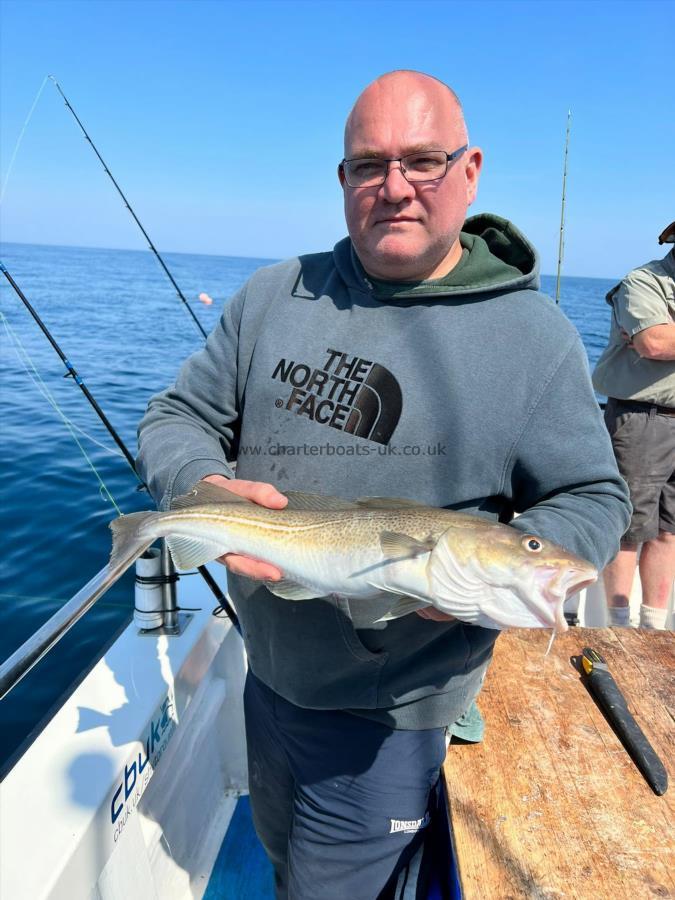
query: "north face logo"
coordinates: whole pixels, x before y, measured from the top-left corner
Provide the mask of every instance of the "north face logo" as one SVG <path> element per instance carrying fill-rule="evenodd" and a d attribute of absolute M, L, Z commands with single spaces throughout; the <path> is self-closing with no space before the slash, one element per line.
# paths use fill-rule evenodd
<path fill-rule="evenodd" d="M 320 424 L 383 444 L 388 443 L 398 423 L 402 407 L 402 394 L 397 380 L 386 368 L 375 362 L 328 348 L 326 362 L 319 368 L 291 360 L 281 359 L 274 369 L 272 378 L 290 386 L 290 394 L 276 401 L 276 406 L 303 415 Z"/>

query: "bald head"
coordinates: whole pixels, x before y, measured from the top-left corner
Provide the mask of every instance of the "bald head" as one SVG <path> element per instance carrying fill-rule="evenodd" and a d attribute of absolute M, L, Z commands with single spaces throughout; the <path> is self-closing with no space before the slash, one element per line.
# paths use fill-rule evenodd
<path fill-rule="evenodd" d="M 359 135 L 368 131 L 373 122 L 380 124 L 404 104 L 408 106 L 411 115 L 420 120 L 420 124 L 427 124 L 432 113 L 437 120 L 444 120 L 449 135 L 460 143 L 468 143 L 468 137 L 461 104 L 455 92 L 446 84 L 433 76 L 411 70 L 397 70 L 382 75 L 366 87 L 357 99 L 346 121 L 344 139 L 344 158 L 360 154 L 364 148 L 358 145 Z"/>
<path fill-rule="evenodd" d="M 338 176 L 343 190 L 346 222 L 352 243 L 366 272 L 383 280 L 417 281 L 446 275 L 461 258 L 462 250 L 459 237 L 468 207 L 475 199 L 482 158 L 480 148 L 469 147 L 461 105 L 453 91 L 437 79 L 418 72 L 403 70 L 385 74 L 369 85 L 358 98 L 347 120 L 345 131 L 345 160 L 361 160 L 361 170 L 368 170 L 370 160 L 380 160 L 373 168 L 377 171 L 382 161 L 387 162 L 383 180 L 361 185 L 349 184 L 343 162 L 338 167 Z M 431 178 L 411 177 L 406 167 L 412 158 L 423 175 L 430 163 L 438 166 L 440 153 L 446 154 L 446 166 Z"/>

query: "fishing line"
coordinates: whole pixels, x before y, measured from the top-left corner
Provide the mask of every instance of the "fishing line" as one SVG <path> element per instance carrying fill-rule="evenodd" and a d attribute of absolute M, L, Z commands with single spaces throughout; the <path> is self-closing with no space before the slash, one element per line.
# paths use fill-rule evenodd
<path fill-rule="evenodd" d="M 86 139 L 89 143 L 126 207 L 142 233 L 148 244 L 184 306 L 205 340 L 207 336 L 206 332 L 174 278 L 164 260 L 150 238 L 148 234 L 104 160 L 54 75 L 47 76 L 53 83 Z M 214 616 L 222 610 L 228 616 L 236 630 L 241 635 L 241 627 L 236 613 L 217 583 L 205 566 L 201 566 L 197 569 L 218 601 L 218 605 L 214 611 Z M 133 461 L 129 463 L 138 478 Z"/>
<path fill-rule="evenodd" d="M 21 360 L 30 376 L 29 365 L 33 372 L 33 381 L 38 380 L 41 386 L 40 390 L 61 419 L 79 448 L 85 460 L 91 468 L 99 483 L 101 496 L 108 499 L 115 509 L 118 515 L 124 515 L 121 510 L 92 460 L 81 443 L 70 421 L 64 413 L 40 376 L 29 355 L 18 336 L 11 327 L 5 315 L 0 310 L 0 319 L 10 340 L 14 343 L 14 348 Z"/>
<path fill-rule="evenodd" d="M 148 489 L 137 472 L 134 459 L 122 439 L 109 421 L 73 365 L 64 354 L 62 349 L 14 279 L 4 264 L 0 260 L 0 271 L 6 278 L 19 298 L 40 328 L 68 370 L 66 375 L 72 377 L 120 449 L 129 466 L 138 480 L 140 489 Z M 220 608 L 225 611 L 237 632 L 241 635 L 241 627 L 236 614 L 217 582 L 205 566 L 199 566 L 198 571 L 217 600 Z M 105 490 L 119 515 L 123 515 L 85 451 L 74 432 L 69 426 L 66 417 L 59 412 L 85 457 L 95 473 L 103 490 Z M 4 322 L 9 325 L 5 316 L 0 313 Z"/>
<path fill-rule="evenodd" d="M 105 452 L 123 459 L 122 453 L 109 447 L 91 435 L 65 415 L 47 389 L 45 384 L 27 351 L 17 334 L 12 330 L 6 317 L 0 310 L 0 319 L 11 342 L 14 342 L 13 349 L 24 370 L 31 379 L 35 387 L 68 425 L 72 429 L 77 431 Z M 29 366 L 25 360 L 29 360 Z"/>
<path fill-rule="evenodd" d="M 548 656 L 553 644 L 555 638 L 557 633 L 555 629 L 554 629 L 551 635 L 544 657 Z"/>
<path fill-rule="evenodd" d="M 61 96 L 67 108 L 73 116 L 85 138 L 89 143 L 126 207 L 141 231 L 150 249 L 156 258 L 175 290 L 179 298 L 204 339 L 208 338 L 207 334 L 166 264 L 119 185 L 106 164 L 96 146 L 63 91 L 55 76 L 47 75 L 43 80 L 21 130 L 13 151 L 3 185 L 0 191 L 0 203 L 2 202 L 14 162 L 25 133 L 47 81 L 51 81 Z"/>
<path fill-rule="evenodd" d="M 138 226 L 159 263 L 204 339 L 208 338 L 207 334 L 149 236 L 80 120 L 55 77 L 49 74 L 45 79 L 32 106 L 21 134 L 21 138 L 32 115 L 47 80 L 51 80 L 75 119 L 85 138 L 89 143 L 115 188 Z M 70 363 L 4 265 L 0 261 L 0 269 L 35 320 L 68 369 L 68 375 L 74 379 L 119 447 L 122 453 L 140 484 L 140 489 L 148 489 L 136 471 L 134 459 L 74 368 Z M 218 602 L 216 609 L 224 611 L 230 619 L 237 632 L 241 635 L 241 629 L 237 615 L 216 581 L 205 566 L 201 566 L 197 569 Z M 76 442 L 81 446 L 75 434 L 68 426 Z M 119 510 L 113 498 L 109 495 L 114 507 Z M 16 148 L 12 160 L 16 154 Z"/>
<path fill-rule="evenodd" d="M 19 599 L 28 602 L 36 601 L 34 602 L 44 603 L 45 601 L 57 603 L 63 605 L 68 602 L 68 598 L 62 598 L 40 595 L 22 595 L 10 593 L 0 593 L 0 601 L 7 599 L 12 599 L 14 600 Z"/>
<path fill-rule="evenodd" d="M 31 118 L 46 84 L 49 76 L 45 76 L 35 98 L 17 139 L 8 167 L 4 182 L 0 191 L 0 204 L 2 203 L 12 168 L 25 132 Z"/>
<path fill-rule="evenodd" d="M 67 376 L 72 377 L 110 434 L 113 438 L 141 484 L 144 484 L 136 472 L 134 460 L 128 449 L 117 432 L 109 421 L 73 365 L 66 356 L 60 346 L 3 263 L 0 260 L 0 271 L 6 278 L 19 298 L 44 334 L 67 369 Z"/>

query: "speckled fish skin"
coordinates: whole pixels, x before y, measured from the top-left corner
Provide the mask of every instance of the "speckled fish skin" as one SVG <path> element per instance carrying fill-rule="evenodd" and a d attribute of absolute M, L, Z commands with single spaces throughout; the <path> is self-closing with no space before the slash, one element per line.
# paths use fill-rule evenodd
<path fill-rule="evenodd" d="M 560 632 L 567 627 L 562 611 L 564 599 L 598 577 L 594 566 L 550 542 L 507 526 L 470 515 L 389 498 L 368 498 L 354 502 L 290 492 L 288 508 L 273 510 L 244 501 L 221 488 L 201 482 L 190 494 L 176 500 L 177 510 L 126 515 L 111 523 L 114 536 L 112 560 L 131 546 L 166 537 L 178 568 L 187 568 L 208 562 L 226 553 L 244 554 L 277 566 L 285 575 L 282 583 L 267 582 L 269 590 L 292 601 L 335 594 L 357 601 L 391 597 L 391 619 L 429 604 L 464 621 L 492 628 L 521 627 L 553 627 Z"/>

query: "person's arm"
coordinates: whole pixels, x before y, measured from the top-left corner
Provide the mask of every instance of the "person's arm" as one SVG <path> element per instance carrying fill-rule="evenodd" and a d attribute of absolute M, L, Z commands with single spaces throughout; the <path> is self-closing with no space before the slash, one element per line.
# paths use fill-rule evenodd
<path fill-rule="evenodd" d="M 511 453 L 505 476 L 504 494 L 513 498 L 515 510 L 522 514 L 509 523 L 515 528 L 556 542 L 601 569 L 618 551 L 620 538 L 628 527 L 631 510 L 627 486 L 618 472 L 610 440 L 591 386 L 586 355 L 580 340 L 576 335 L 550 378 L 542 383 L 530 415 Z"/>
<path fill-rule="evenodd" d="M 200 480 L 214 482 L 238 495 L 270 508 L 283 508 L 288 501 L 273 485 L 236 479 L 227 461 L 234 454 L 239 428 L 239 412 L 237 382 L 239 363 L 239 330 L 245 287 L 226 306 L 220 321 L 208 339 L 205 348 L 188 359 L 181 368 L 174 386 L 152 398 L 139 428 L 137 468 L 160 508 L 169 509 L 172 499 L 186 492 Z M 278 580 L 282 575 L 277 568 L 243 556 L 227 554 L 220 559 L 235 573 L 261 579 Z"/>
<path fill-rule="evenodd" d="M 658 360 L 675 360 L 675 324 L 669 310 L 668 301 L 661 282 L 647 269 L 638 269 L 628 274 L 612 297 L 612 304 L 624 340 L 640 357 Z"/>
<path fill-rule="evenodd" d="M 675 324 L 668 324 L 654 325 L 636 333 L 632 337 L 631 344 L 640 357 L 656 360 L 670 361 L 675 360 Z"/>
<path fill-rule="evenodd" d="M 231 479 L 234 473 L 226 461 L 233 456 L 238 432 L 239 406 L 237 396 L 237 377 L 239 346 L 239 329 L 245 293 L 245 287 L 227 303 L 218 324 L 209 336 L 204 348 L 191 356 L 181 367 L 174 385 L 151 399 L 144 417 L 139 425 L 137 467 L 159 507 L 167 510 L 173 498 L 187 491 L 198 481 L 208 475 L 219 474 Z"/>
<path fill-rule="evenodd" d="M 631 509 L 627 487 L 618 472 L 610 440 L 591 386 L 585 350 L 576 336 L 550 377 L 541 384 L 530 416 L 513 448 L 507 465 L 503 493 L 513 501 L 516 512 L 522 513 L 510 522 L 513 527 L 559 544 L 602 569 L 619 549 L 619 541 L 629 524 Z M 453 618 L 432 608 L 416 611 L 423 618 L 442 621 Z"/>

